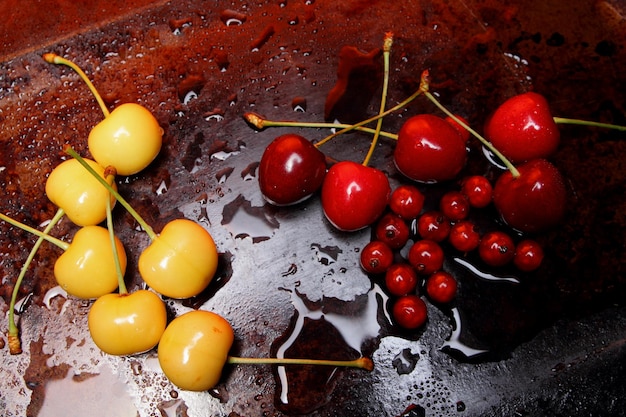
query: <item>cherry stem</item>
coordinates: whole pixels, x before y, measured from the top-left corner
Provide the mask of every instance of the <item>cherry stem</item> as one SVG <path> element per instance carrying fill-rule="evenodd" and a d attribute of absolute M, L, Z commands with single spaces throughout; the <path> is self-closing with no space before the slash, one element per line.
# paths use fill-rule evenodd
<path fill-rule="evenodd" d="M 120 262 L 118 250 L 115 237 L 113 222 L 111 203 L 110 199 L 107 199 L 106 206 L 106 213 L 107 227 L 114 257 L 114 261 L 118 283 L 118 289 L 120 296 L 128 293 L 125 283 L 123 274 Z M 107 176 L 107 179 L 112 176 Z"/>
<path fill-rule="evenodd" d="M 268 120 L 256 113 L 252 112 L 248 112 L 243 115 L 244 119 L 251 125 L 257 129 L 262 130 L 269 127 L 290 127 L 313 128 L 347 128 L 353 126 L 349 124 L 334 123 L 312 122 L 278 121 Z M 380 131 L 380 136 L 386 137 L 397 141 L 397 134 L 389 133 L 391 132 Z M 375 133 L 375 129 L 359 126 L 355 130 L 371 134 Z"/>
<path fill-rule="evenodd" d="M 383 46 L 384 73 L 382 94 L 379 112 L 379 115 L 385 112 L 389 79 L 389 57 L 391 48 L 393 41 L 393 33 L 387 32 L 385 35 Z M 376 129 L 367 154 L 362 164 L 367 167 L 373 154 L 379 138 L 380 132 L 382 128 L 383 118 L 379 118 L 377 121 Z"/>
<path fill-rule="evenodd" d="M 146 232 L 151 240 L 155 240 L 157 236 L 153 229 L 125 199 L 102 177 L 88 164 L 85 161 L 69 144 L 64 150 L 69 155 L 76 159 L 84 168 L 102 184 L 131 215 L 139 224 L 142 229 Z"/>
<path fill-rule="evenodd" d="M 102 98 L 92 83 L 84 72 L 78 65 L 71 61 L 53 53 L 47 53 L 42 56 L 45 61 L 52 64 L 65 65 L 69 67 L 75 71 L 85 83 L 90 90 L 97 101 L 105 117 L 108 117 L 110 113 L 105 104 Z"/>
<path fill-rule="evenodd" d="M 578 119 L 574 119 L 558 117 L 552 117 L 556 124 L 562 124 L 579 125 L 593 127 L 605 128 L 610 129 L 622 131 L 626 131 L 626 126 L 617 125 L 605 123 L 589 121 Z"/>
<path fill-rule="evenodd" d="M 227 363 L 232 364 L 261 364 L 284 365 L 318 365 L 344 367 L 349 367 L 363 369 L 369 371 L 373 370 L 374 365 L 371 359 L 363 357 L 353 360 L 348 360 L 344 361 L 338 360 L 322 360 L 310 359 L 288 358 L 248 358 L 228 356 Z"/>
<path fill-rule="evenodd" d="M 497 157 L 501 160 L 514 178 L 518 178 L 520 174 L 517 168 L 492 144 L 481 135 L 444 107 L 428 90 L 428 77 L 422 79 L 426 84 L 426 89 L 423 94 L 437 107 L 449 117 L 468 131 L 475 137 Z"/>
<path fill-rule="evenodd" d="M 28 232 L 57 246 L 65 251 L 69 248 L 70 244 L 64 241 L 49 235 L 32 227 L 20 222 L 5 215 L 0 212 L 0 220 L 3 220 L 8 223 L 27 232 Z"/>
<path fill-rule="evenodd" d="M 19 292 L 20 287 L 24 277 L 37 252 L 44 240 L 44 237 L 39 237 L 35 243 L 22 267 L 13 289 L 9 307 L 8 326 L 8 338 L 9 350 L 11 355 L 22 354 L 21 343 L 19 337 L 19 331 L 15 319 L 15 306 Z M 49 233 L 65 214 L 62 209 L 58 209 L 54 216 L 45 228 L 43 232 L 45 234 Z"/>

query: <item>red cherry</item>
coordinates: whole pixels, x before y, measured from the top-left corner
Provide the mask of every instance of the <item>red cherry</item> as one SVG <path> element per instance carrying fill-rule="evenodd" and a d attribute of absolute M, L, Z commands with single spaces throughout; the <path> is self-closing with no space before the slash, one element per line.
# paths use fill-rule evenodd
<path fill-rule="evenodd" d="M 440 201 L 440 209 L 444 216 L 453 221 L 457 221 L 465 219 L 469 215 L 470 206 L 469 201 L 464 194 L 458 191 L 449 191 L 443 195 Z"/>
<path fill-rule="evenodd" d="M 404 263 L 398 263 L 390 266 L 385 275 L 385 283 L 386 287 L 391 294 L 397 296 L 401 296 L 406 295 L 412 292 L 416 289 L 418 281 L 417 274 L 411 265 Z"/>
<path fill-rule="evenodd" d="M 486 177 L 478 175 L 465 178 L 462 182 L 461 191 L 467 198 L 472 207 L 483 208 L 491 203 L 493 195 L 493 188 L 490 182 Z"/>
<path fill-rule="evenodd" d="M 443 265 L 444 257 L 444 253 L 440 245 L 432 240 L 423 239 L 415 242 L 408 251 L 408 261 L 419 274 L 429 275 L 441 269 Z"/>
<path fill-rule="evenodd" d="M 471 135 L 469 131 L 464 127 L 462 126 L 449 116 L 446 116 L 444 120 L 452 125 L 457 131 L 461 137 L 465 144 L 469 141 Z M 469 126 L 469 125 L 468 121 L 464 118 L 458 115 L 454 116 L 464 123 Z"/>
<path fill-rule="evenodd" d="M 465 164 L 467 153 L 464 141 L 454 127 L 442 118 L 428 114 L 422 114 L 410 118 L 404 123 L 398 134 L 398 138 L 394 152 L 394 161 L 396 166 L 401 173 L 412 180 L 423 182 L 438 182 L 452 179 L 458 174 Z"/>
<path fill-rule="evenodd" d="M 474 223 L 468 220 L 464 220 L 457 223 L 452 226 L 448 239 L 451 245 L 456 249 L 462 252 L 469 252 L 477 248 L 480 242 L 480 236 L 478 229 Z"/>
<path fill-rule="evenodd" d="M 426 286 L 426 292 L 431 300 L 437 303 L 446 304 L 453 300 L 457 291 L 457 282 L 453 276 L 449 273 L 444 271 L 438 271 L 433 274 L 427 279 Z"/>
<path fill-rule="evenodd" d="M 379 220 L 376 226 L 375 233 L 377 239 L 387 244 L 391 249 L 400 249 L 408 242 L 410 230 L 408 226 L 401 217 L 393 213 L 387 213 Z"/>
<path fill-rule="evenodd" d="M 387 177 L 382 171 L 350 161 L 341 161 L 332 166 L 327 173 L 322 186 L 321 197 L 322 207 L 325 215 L 332 225 L 343 231 L 355 231 L 368 226 L 378 219 L 385 209 L 390 198 L 391 190 Z"/>
<path fill-rule="evenodd" d="M 544 256 L 543 249 L 539 243 L 533 240 L 526 239 L 519 242 L 516 248 L 515 255 L 513 259 L 514 265 L 521 271 L 529 272 L 538 269 L 543 260 Z"/>
<path fill-rule="evenodd" d="M 560 133 L 551 113 L 546 98 L 534 92 L 528 92 L 510 98 L 501 105 L 486 122 L 484 132 L 486 138 L 506 157 L 514 164 L 538 158 L 547 158 L 555 152 L 559 144 Z"/>
<path fill-rule="evenodd" d="M 423 207 L 425 197 L 421 191 L 417 187 L 410 185 L 400 185 L 392 192 L 389 204 L 390 209 L 401 217 L 406 220 L 414 219 L 419 215 Z"/>
<path fill-rule="evenodd" d="M 420 216 L 417 221 L 417 232 L 422 238 L 432 240 L 436 242 L 440 242 L 446 239 L 449 234 L 451 226 L 449 219 L 444 216 L 440 211 L 428 211 Z"/>
<path fill-rule="evenodd" d="M 364 271 L 371 274 L 382 274 L 393 264 L 394 256 L 392 249 L 385 243 L 380 241 L 371 241 L 362 249 L 360 257 L 360 264 Z"/>
<path fill-rule="evenodd" d="M 427 319 L 427 307 L 424 301 L 417 295 L 412 294 L 403 296 L 397 299 L 392 309 L 392 315 L 397 324 L 406 329 L 416 329 L 424 325 Z"/>
<path fill-rule="evenodd" d="M 508 170 L 499 177 L 494 188 L 494 204 L 505 222 L 513 228 L 523 232 L 539 232 L 558 224 L 564 215 L 566 202 L 566 191 L 563 179 L 556 167 L 546 160 L 539 159 L 530 161 L 517 167 L 521 176 L 514 178 Z"/>
<path fill-rule="evenodd" d="M 275 205 L 289 205 L 297 203 L 309 197 L 321 187 L 326 171 L 326 164 L 325 155 L 303 137 L 295 134 L 287 134 L 278 137 L 271 142 L 264 151 L 259 165 L 258 178 L 262 194 L 269 202 Z"/>
<path fill-rule="evenodd" d="M 505 265 L 513 260 L 515 253 L 515 245 L 511 237 L 507 234 L 501 231 L 493 231 L 485 234 L 482 238 L 478 248 L 480 258 L 488 265 L 497 267 Z"/>

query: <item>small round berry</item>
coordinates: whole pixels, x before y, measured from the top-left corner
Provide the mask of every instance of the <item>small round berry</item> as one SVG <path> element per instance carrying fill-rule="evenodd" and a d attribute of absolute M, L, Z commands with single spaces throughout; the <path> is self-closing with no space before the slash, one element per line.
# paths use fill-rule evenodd
<path fill-rule="evenodd" d="M 410 232 L 409 227 L 401 217 L 394 213 L 387 213 L 378 221 L 375 230 L 376 239 L 383 242 L 393 249 L 401 249 L 408 241 Z"/>
<path fill-rule="evenodd" d="M 440 209 L 444 216 L 445 216 L 452 221 L 457 221 L 465 219 L 469 215 L 470 206 L 469 201 L 465 195 L 458 191 L 449 191 L 443 195 L 440 201 Z"/>
<path fill-rule="evenodd" d="M 433 274 L 427 279 L 426 286 L 426 292 L 431 300 L 436 303 L 446 304 L 453 300 L 456 295 L 457 289 L 457 281 L 451 274 L 445 271 L 438 271 Z"/>
<path fill-rule="evenodd" d="M 541 265 L 544 257 L 544 251 L 539 243 L 530 239 L 526 239 L 519 242 L 516 248 L 515 255 L 513 259 L 514 264 L 520 271 L 529 272 L 535 270 Z"/>
<path fill-rule="evenodd" d="M 427 319 L 427 307 L 424 301 L 418 296 L 413 294 L 403 296 L 397 299 L 392 309 L 392 315 L 396 323 L 400 326 L 406 329 L 416 329 L 424 325 Z"/>
<path fill-rule="evenodd" d="M 491 203 L 493 195 L 493 186 L 487 178 L 479 175 L 476 175 L 465 178 L 462 183 L 461 191 L 468 199 L 470 206 L 477 208 L 483 208 Z"/>
<path fill-rule="evenodd" d="M 423 208 L 425 197 L 421 191 L 417 187 L 410 185 L 399 185 L 392 193 L 390 199 L 389 206 L 392 211 L 404 219 L 409 220 L 416 218 L 420 213 Z"/>
<path fill-rule="evenodd" d="M 477 248 L 481 239 L 477 226 L 471 221 L 467 220 L 463 220 L 453 225 L 450 231 L 448 239 L 451 245 L 456 249 L 462 252 L 469 252 Z"/>
<path fill-rule="evenodd" d="M 411 265 L 404 263 L 396 263 L 389 267 L 385 275 L 385 284 L 388 291 L 395 296 L 403 296 L 415 291 L 418 281 L 417 274 Z"/>
<path fill-rule="evenodd" d="M 392 249 L 385 243 L 380 241 L 371 241 L 362 249 L 360 257 L 360 264 L 364 271 L 371 274 L 382 274 L 393 264 L 394 256 Z"/>
<path fill-rule="evenodd" d="M 436 242 L 440 242 L 447 238 L 451 227 L 450 220 L 439 211 L 428 211 L 420 216 L 417 221 L 417 233 L 424 239 L 428 239 Z"/>
<path fill-rule="evenodd" d="M 480 258 L 488 265 L 497 267 L 505 265 L 513 260 L 515 253 L 515 246 L 511 237 L 507 234 L 501 231 L 493 231 L 485 234 L 482 238 L 478 248 Z"/>
<path fill-rule="evenodd" d="M 436 242 L 427 239 L 423 239 L 415 242 L 408 251 L 408 261 L 418 273 L 418 274 L 429 275 L 441 269 L 444 261 L 444 253 L 440 245 Z"/>

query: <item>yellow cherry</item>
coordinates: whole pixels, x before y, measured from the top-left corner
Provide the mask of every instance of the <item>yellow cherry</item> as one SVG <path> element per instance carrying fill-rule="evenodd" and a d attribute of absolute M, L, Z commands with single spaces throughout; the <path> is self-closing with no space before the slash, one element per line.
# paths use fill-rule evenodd
<path fill-rule="evenodd" d="M 118 287 L 118 279 L 111 240 L 108 229 L 98 226 L 85 226 L 77 231 L 72 241 L 63 254 L 59 256 L 54 266 L 54 274 L 57 282 L 68 294 L 85 299 L 93 299 L 110 293 Z M 122 272 L 126 270 L 127 259 L 123 245 L 119 239 L 115 237 L 116 246 Z"/>
<path fill-rule="evenodd" d="M 90 333 L 94 342 L 103 352 L 113 355 L 130 355 L 145 352 L 157 345 L 167 324 L 167 317 L 165 305 L 158 295 L 148 290 L 139 290 L 132 293 L 120 294 L 107 294 L 97 299 L 90 309 L 88 316 L 88 324 Z"/>
<path fill-rule="evenodd" d="M 160 234 L 155 236 L 152 242 L 140 255 L 138 265 L 140 273 L 146 284 L 159 293 L 171 298 L 188 298 L 197 295 L 207 287 L 216 272 L 218 261 L 218 253 L 214 241 L 209 233 L 199 224 L 187 219 L 178 219 L 170 222 L 165 226 Z"/>
<path fill-rule="evenodd" d="M 125 103 L 116 108 L 102 121 L 93 128 L 89 135 L 88 142 L 89 150 L 96 161 L 103 166 L 113 166 L 119 175 L 132 175 L 146 168 L 156 157 L 161 150 L 163 130 L 151 112 L 141 105 L 134 103 Z"/>
<path fill-rule="evenodd" d="M 46 183 L 45 190 L 50 201 L 63 210 L 69 219 L 78 226 L 96 225 L 103 222 L 106 217 L 106 202 L 108 197 L 113 205 L 115 199 L 103 185 L 94 177 L 75 159 L 69 159 L 58 165 L 50 174 Z M 105 169 L 97 163 L 91 160 L 85 159 L 87 163 L 100 177 L 105 178 Z M 114 182 L 111 186 L 116 189 Z"/>
<path fill-rule="evenodd" d="M 211 389 L 218 383 L 234 339 L 233 331 L 228 321 L 216 314 L 208 311 L 197 310 L 188 312 L 174 319 L 167 327 L 161 338 L 158 348 L 158 357 L 161 368 L 170 381 L 181 389 L 193 391 L 203 391 Z"/>

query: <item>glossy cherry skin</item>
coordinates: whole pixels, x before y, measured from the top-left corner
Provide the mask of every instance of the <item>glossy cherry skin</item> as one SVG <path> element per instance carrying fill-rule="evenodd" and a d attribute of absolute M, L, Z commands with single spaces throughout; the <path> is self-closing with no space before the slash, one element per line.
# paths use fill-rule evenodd
<path fill-rule="evenodd" d="M 445 271 L 438 271 L 431 275 L 426 282 L 426 292 L 431 300 L 436 303 L 446 304 L 450 302 L 455 298 L 457 290 L 457 281 L 451 274 Z"/>
<path fill-rule="evenodd" d="M 563 179 L 557 168 L 548 161 L 541 159 L 537 159 L 528 162 L 517 167 L 521 176 L 514 178 L 509 171 L 502 174 L 497 181 L 494 190 L 494 203 L 503 220 L 511 227 L 522 232 L 540 232 L 552 227 L 560 222 L 565 212 L 567 195 Z"/>
<path fill-rule="evenodd" d="M 515 253 L 515 245 L 513 240 L 507 233 L 500 231 L 492 231 L 486 233 L 482 238 L 478 248 L 480 258 L 488 265 L 498 267 L 506 265 L 513 260 Z"/>
<path fill-rule="evenodd" d="M 471 221 L 467 220 L 463 220 L 452 225 L 448 238 L 451 245 L 456 249 L 462 252 L 469 252 L 477 248 L 481 239 L 477 226 Z"/>
<path fill-rule="evenodd" d="M 450 220 L 439 211 L 431 210 L 421 215 L 417 220 L 417 233 L 424 239 L 428 239 L 436 242 L 440 242 L 444 240 L 448 237 L 451 227 Z"/>
<path fill-rule="evenodd" d="M 385 286 L 391 295 L 398 296 L 406 295 L 415 291 L 418 281 L 417 273 L 411 265 L 404 263 L 395 263 L 389 267 L 385 275 Z"/>
<path fill-rule="evenodd" d="M 355 231 L 367 227 L 378 219 L 382 214 L 387 206 L 391 194 L 391 190 L 387 176 L 382 171 L 350 161 L 342 161 L 332 166 L 327 173 L 322 186 L 321 195 L 322 208 L 326 217 L 333 226 L 342 231 Z"/>
<path fill-rule="evenodd" d="M 440 209 L 443 215 L 452 221 L 457 221 L 465 219 L 469 215 L 470 206 L 469 201 L 464 194 L 458 191 L 449 191 L 443 195 L 440 201 Z"/>
<path fill-rule="evenodd" d="M 268 145 L 263 154 L 259 165 L 258 178 L 261 191 L 266 200 L 272 204 L 280 206 L 295 204 L 308 198 L 321 187 L 326 173 L 326 156 L 302 136 L 294 134 L 286 134 L 276 138 Z"/>
<path fill-rule="evenodd" d="M 444 252 L 440 245 L 432 240 L 423 239 L 415 242 L 408 251 L 408 260 L 418 273 L 424 275 L 429 275 L 441 269 L 444 261 Z"/>
<path fill-rule="evenodd" d="M 410 231 L 408 226 L 401 217 L 394 213 L 387 213 L 376 223 L 375 234 L 377 239 L 386 243 L 391 249 L 400 249 L 406 244 L 409 238 Z"/>
<path fill-rule="evenodd" d="M 461 186 L 461 191 L 468 199 L 470 206 L 478 208 L 484 208 L 492 202 L 493 196 L 493 187 L 489 180 L 486 177 L 478 175 L 474 175 L 463 179 Z"/>
<path fill-rule="evenodd" d="M 548 158 L 555 152 L 559 145 L 560 133 L 551 113 L 546 99 L 538 93 L 528 92 L 513 97 L 505 101 L 486 122 L 484 130 L 485 137 L 506 157 L 514 164 L 538 158 Z"/>
<path fill-rule="evenodd" d="M 392 192 L 389 204 L 390 210 L 406 220 L 411 220 L 416 218 L 422 210 L 424 204 L 425 198 L 424 194 L 416 187 L 412 185 L 400 185 Z"/>
<path fill-rule="evenodd" d="M 536 241 L 529 239 L 524 239 L 517 244 L 513 261 L 515 266 L 521 271 L 528 272 L 538 269 L 542 262 L 544 257 L 544 252 L 542 246 Z"/>
<path fill-rule="evenodd" d="M 385 273 L 387 269 L 391 266 L 394 260 L 394 255 L 392 249 L 384 242 L 375 240 L 370 242 L 362 249 L 360 257 L 360 264 L 364 271 L 371 274 L 380 274 Z"/>
<path fill-rule="evenodd" d="M 461 137 L 466 144 L 469 140 L 471 136 L 470 132 L 464 127 L 455 121 L 452 117 L 448 116 L 446 116 L 444 120 L 445 120 L 453 126 L 457 131 Z M 469 126 L 469 122 L 464 118 L 462 116 L 456 115 L 454 116 L 464 123 Z"/>
<path fill-rule="evenodd" d="M 412 294 L 403 296 L 397 299 L 392 308 L 392 315 L 397 324 L 403 328 L 411 330 L 416 329 L 424 325 L 427 319 L 427 307 L 424 301 L 417 295 Z"/>
<path fill-rule="evenodd" d="M 463 167 L 467 157 L 465 143 L 455 128 L 442 118 L 428 114 L 421 114 L 410 118 L 403 125 L 398 134 L 398 138 L 394 152 L 394 161 L 396 166 L 401 173 L 412 180 L 429 183 L 449 180 L 455 178 Z"/>

